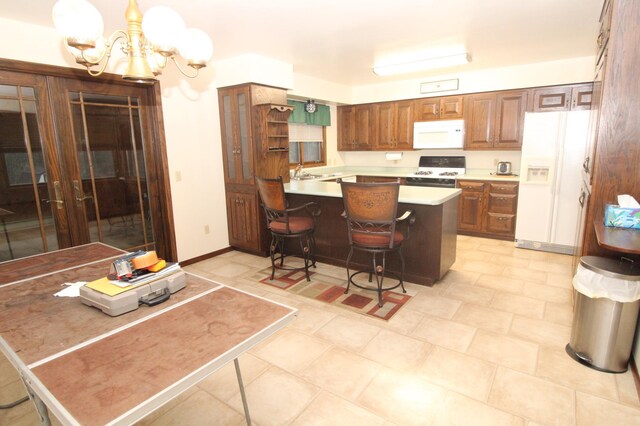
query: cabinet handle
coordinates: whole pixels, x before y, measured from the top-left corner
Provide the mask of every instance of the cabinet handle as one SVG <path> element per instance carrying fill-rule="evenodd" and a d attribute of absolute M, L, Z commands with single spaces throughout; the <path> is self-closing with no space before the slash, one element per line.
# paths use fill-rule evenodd
<path fill-rule="evenodd" d="M 502 201 L 506 200 L 506 198 L 504 197 L 496 197 L 496 199 Z"/>
<path fill-rule="evenodd" d="M 583 191 L 580 196 L 578 201 L 581 207 L 584 207 L 584 202 L 586 197 L 586 193 Z"/>
<path fill-rule="evenodd" d="M 584 161 L 582 166 L 584 171 L 588 173 L 589 173 L 589 167 L 590 157 L 586 157 Z"/>
<path fill-rule="evenodd" d="M 499 221 L 505 221 L 509 219 L 502 217 L 497 217 L 499 218 L 495 218 Z"/>

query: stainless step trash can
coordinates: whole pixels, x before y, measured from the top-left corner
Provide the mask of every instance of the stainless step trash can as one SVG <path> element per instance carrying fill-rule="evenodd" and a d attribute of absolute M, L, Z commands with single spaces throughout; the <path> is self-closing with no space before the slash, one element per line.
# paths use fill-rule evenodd
<path fill-rule="evenodd" d="M 600 371 L 612 373 L 622 373 L 627 370 L 640 309 L 640 267 L 630 262 L 594 256 L 583 256 L 580 261 L 576 274 L 573 279 L 573 285 L 576 291 L 576 295 L 570 342 L 565 349 L 572 358 L 585 365 Z"/>

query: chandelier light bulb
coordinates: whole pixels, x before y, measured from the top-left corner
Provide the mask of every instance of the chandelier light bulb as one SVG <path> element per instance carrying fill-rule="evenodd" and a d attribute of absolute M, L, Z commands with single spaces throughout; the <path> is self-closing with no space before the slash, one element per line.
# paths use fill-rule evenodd
<path fill-rule="evenodd" d="M 160 52 L 174 53 L 178 47 L 178 41 L 184 32 L 186 28 L 185 24 L 181 16 L 171 8 L 164 6 L 157 6 L 151 8 L 144 14 L 142 22 L 142 30 L 147 40 Z"/>
<path fill-rule="evenodd" d="M 99 11 L 91 4 L 85 0 L 59 0 L 54 6 L 52 16 L 56 28 L 67 40 L 76 41 L 77 39 L 80 48 L 86 48 L 95 45 L 96 40 L 102 36 L 104 28 L 103 20 Z"/>
<path fill-rule="evenodd" d="M 204 66 L 211 58 L 213 54 L 213 46 L 211 40 L 207 34 L 201 30 L 194 28 L 188 28 L 182 35 L 179 46 L 179 52 L 190 65 L 196 68 Z"/>

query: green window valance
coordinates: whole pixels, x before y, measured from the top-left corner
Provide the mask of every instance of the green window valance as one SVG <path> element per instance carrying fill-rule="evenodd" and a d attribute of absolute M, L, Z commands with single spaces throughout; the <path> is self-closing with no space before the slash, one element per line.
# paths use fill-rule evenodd
<path fill-rule="evenodd" d="M 305 102 L 289 100 L 286 102 L 295 108 L 294 109 L 289 117 L 289 122 L 294 123 L 325 126 L 331 126 L 330 108 L 326 105 L 316 104 L 317 108 L 315 113 L 309 113 L 305 111 Z"/>

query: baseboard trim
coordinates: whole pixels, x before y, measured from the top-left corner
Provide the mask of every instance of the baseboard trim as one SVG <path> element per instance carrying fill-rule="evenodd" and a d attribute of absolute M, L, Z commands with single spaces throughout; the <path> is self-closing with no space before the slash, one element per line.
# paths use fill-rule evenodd
<path fill-rule="evenodd" d="M 640 400 L 640 377 L 639 373 L 638 366 L 634 357 L 632 356 L 630 360 L 630 363 L 632 374 L 634 381 L 638 397 Z"/>
<path fill-rule="evenodd" d="M 181 266 L 186 266 L 205 260 L 227 253 L 234 250 L 231 246 L 226 248 L 222 249 L 212 252 L 186 260 L 179 262 Z"/>

